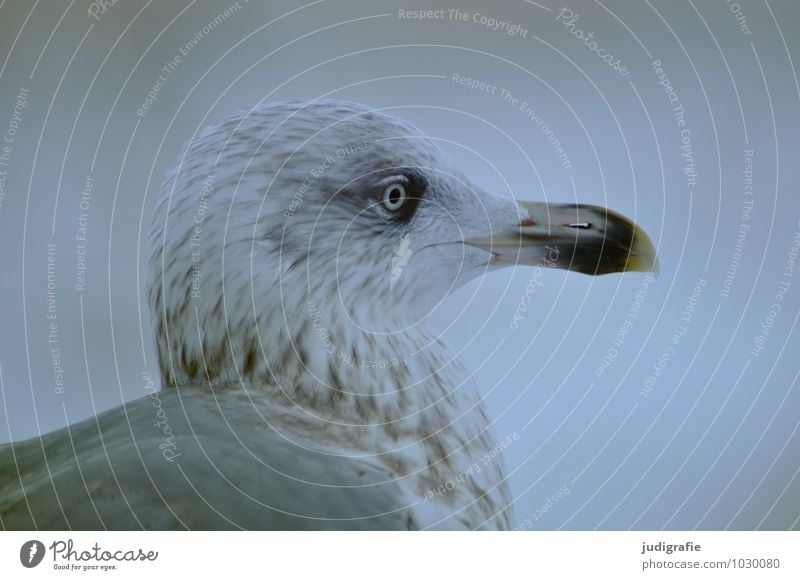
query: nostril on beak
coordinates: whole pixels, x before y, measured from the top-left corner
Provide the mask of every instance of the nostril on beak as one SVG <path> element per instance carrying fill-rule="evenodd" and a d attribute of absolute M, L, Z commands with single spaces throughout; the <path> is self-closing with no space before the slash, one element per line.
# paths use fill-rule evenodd
<path fill-rule="evenodd" d="M 589 229 L 593 226 L 588 222 L 580 222 L 576 223 L 568 224 L 567 227 L 569 227 L 579 229 Z"/>

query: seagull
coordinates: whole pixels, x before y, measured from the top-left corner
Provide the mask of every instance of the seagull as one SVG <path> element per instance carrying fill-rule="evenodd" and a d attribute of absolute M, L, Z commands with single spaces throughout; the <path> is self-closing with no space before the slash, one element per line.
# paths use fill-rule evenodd
<path fill-rule="evenodd" d="M 471 280 L 502 267 L 543 264 L 590 275 L 656 270 L 656 252 L 645 231 L 623 216 L 599 206 L 519 201 L 490 194 L 469 179 L 435 142 L 411 124 L 379 109 L 336 99 L 264 103 L 231 116 L 192 137 L 164 182 L 151 227 L 148 293 L 161 383 L 144 372 L 142 397 L 77 424 L 29 440 L 0 446 L 0 524 L 6 529 L 262 529 L 282 530 L 513 529 L 513 503 L 498 442 L 471 374 L 428 325 L 429 315 L 449 294 Z"/>

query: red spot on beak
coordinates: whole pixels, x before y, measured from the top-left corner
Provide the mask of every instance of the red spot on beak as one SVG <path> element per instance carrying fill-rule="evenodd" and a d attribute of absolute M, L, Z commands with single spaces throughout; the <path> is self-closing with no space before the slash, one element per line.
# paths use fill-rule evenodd
<path fill-rule="evenodd" d="M 536 222 L 529 218 L 525 218 L 527 219 L 522 220 L 519 225 L 518 227 L 530 227 L 536 225 Z"/>

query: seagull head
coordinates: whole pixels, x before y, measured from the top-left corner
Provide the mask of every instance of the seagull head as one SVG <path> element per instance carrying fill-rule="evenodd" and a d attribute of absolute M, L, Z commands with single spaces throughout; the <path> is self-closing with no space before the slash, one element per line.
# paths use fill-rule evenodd
<path fill-rule="evenodd" d="M 521 265 L 546 265 L 591 275 L 656 269 L 656 254 L 650 239 L 635 223 L 613 211 L 593 205 L 520 201 L 491 194 L 470 180 L 436 143 L 415 127 L 391 115 L 361 105 L 331 101 L 299 104 L 287 115 L 286 125 L 265 141 L 265 152 L 278 135 L 292 134 L 292 150 L 284 149 L 285 160 L 266 189 L 266 198 L 274 197 L 269 210 L 272 226 L 267 232 L 272 248 L 279 247 L 284 265 L 308 273 L 308 292 L 333 295 L 357 317 L 358 305 L 370 304 L 370 320 L 424 316 L 449 293 L 474 278 L 496 268 Z"/>
<path fill-rule="evenodd" d="M 421 320 L 450 292 L 493 269 L 522 265 L 545 265 L 591 275 L 657 268 L 655 248 L 643 230 L 623 215 L 592 205 L 521 201 L 495 195 L 472 182 L 436 143 L 411 124 L 385 112 L 358 104 L 328 100 L 273 103 L 241 112 L 194 137 L 168 177 L 151 232 L 153 247 L 150 301 L 157 321 L 162 366 L 195 367 L 196 374 L 224 355 L 220 350 L 267 353 L 262 337 L 269 333 L 299 340 L 302 328 L 316 327 L 318 339 L 326 332 L 333 341 L 340 334 L 393 332 Z M 241 337 L 236 345 L 224 339 L 234 332 Z M 301 350 L 283 347 L 287 358 Z M 238 367 L 251 366 L 246 359 Z"/>

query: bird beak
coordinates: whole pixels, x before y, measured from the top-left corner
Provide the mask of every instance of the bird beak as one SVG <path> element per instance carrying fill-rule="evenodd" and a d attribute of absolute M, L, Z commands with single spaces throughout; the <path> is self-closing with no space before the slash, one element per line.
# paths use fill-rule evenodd
<path fill-rule="evenodd" d="M 655 249 L 648 235 L 636 224 L 622 215 L 603 207 L 581 204 L 565 204 L 526 202 L 517 202 L 529 215 L 512 229 L 501 231 L 487 237 L 467 239 L 464 243 L 490 251 L 494 256 L 493 265 L 525 265 L 554 267 L 592 275 L 631 271 L 658 272 L 658 261 Z"/>

